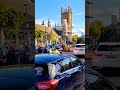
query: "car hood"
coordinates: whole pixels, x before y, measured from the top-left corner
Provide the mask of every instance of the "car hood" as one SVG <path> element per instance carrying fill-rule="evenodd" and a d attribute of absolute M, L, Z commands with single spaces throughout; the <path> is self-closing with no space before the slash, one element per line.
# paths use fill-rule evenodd
<path fill-rule="evenodd" d="M 12 88 L 12 90 L 16 90 L 14 89 L 19 90 L 23 90 L 27 88 L 33 87 L 35 85 L 34 82 L 35 82 L 34 79 L 35 73 L 34 72 L 34 68 L 32 67 L 12 67 L 14 68 L 9 68 L 5 69 L 7 68 L 3 69 L 0 69 L 0 90 L 8 90 L 5 88 L 10 88 L 8 89 Z"/>

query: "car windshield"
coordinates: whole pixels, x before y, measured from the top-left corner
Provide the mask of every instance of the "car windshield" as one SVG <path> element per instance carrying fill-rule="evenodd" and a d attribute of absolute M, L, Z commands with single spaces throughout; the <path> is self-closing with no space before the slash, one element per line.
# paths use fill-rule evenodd
<path fill-rule="evenodd" d="M 120 45 L 100 45 L 97 50 L 100 51 L 120 51 Z"/>
<path fill-rule="evenodd" d="M 85 47 L 85 45 L 76 45 L 77 48 Z"/>

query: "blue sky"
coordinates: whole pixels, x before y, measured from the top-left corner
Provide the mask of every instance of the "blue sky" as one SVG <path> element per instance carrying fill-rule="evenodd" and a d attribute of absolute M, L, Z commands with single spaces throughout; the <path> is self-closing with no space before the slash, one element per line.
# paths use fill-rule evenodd
<path fill-rule="evenodd" d="M 55 22 L 60 25 L 61 23 L 61 5 L 64 8 L 68 6 L 70 6 L 72 8 L 72 12 L 73 28 L 73 33 L 75 34 L 79 34 L 77 35 L 81 36 L 81 32 L 80 34 L 81 30 L 84 34 L 85 32 L 85 0 L 35 0 L 35 23 L 41 24 L 44 19 L 44 22 L 47 23 L 48 19 L 48 17 L 51 22 L 51 25 L 54 26 Z"/>

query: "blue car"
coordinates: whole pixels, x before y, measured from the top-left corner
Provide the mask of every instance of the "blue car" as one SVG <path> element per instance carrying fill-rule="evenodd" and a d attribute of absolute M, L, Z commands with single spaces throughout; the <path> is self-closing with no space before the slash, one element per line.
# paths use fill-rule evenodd
<path fill-rule="evenodd" d="M 43 54 L 39 55 L 35 55 L 35 69 L 36 73 L 35 80 L 35 85 L 37 90 L 72 90 L 77 86 L 79 86 L 80 90 L 82 89 L 80 88 L 83 88 L 85 80 L 85 66 L 78 58 L 73 55 L 66 55 L 50 54 Z"/>

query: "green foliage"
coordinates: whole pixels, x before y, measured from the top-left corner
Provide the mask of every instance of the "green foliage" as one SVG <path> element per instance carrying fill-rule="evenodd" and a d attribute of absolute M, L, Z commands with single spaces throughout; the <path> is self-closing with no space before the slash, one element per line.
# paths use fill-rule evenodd
<path fill-rule="evenodd" d="M 98 40 L 104 27 L 102 22 L 98 20 L 95 21 L 90 24 L 89 32 L 90 30 L 90 36 L 91 36 L 96 40 Z"/>
<path fill-rule="evenodd" d="M 85 40 L 83 38 L 79 37 L 78 38 L 76 44 L 85 43 Z"/>
<path fill-rule="evenodd" d="M 78 37 L 79 36 L 75 34 L 75 35 L 72 36 L 72 40 L 75 44 L 77 41 Z"/>
<path fill-rule="evenodd" d="M 38 42 L 43 42 L 43 39 L 46 33 L 45 32 L 45 31 L 40 30 L 40 29 L 35 27 L 35 36 Z"/>
<path fill-rule="evenodd" d="M 118 32 L 117 34 L 117 29 L 115 25 L 110 25 L 106 27 L 105 28 L 103 33 L 102 31 L 102 34 L 99 40 L 99 42 L 103 42 L 108 41 L 113 42 L 120 41 L 120 36 L 119 38 L 120 34 Z"/>
<path fill-rule="evenodd" d="M 0 26 L 4 31 L 6 37 L 9 38 L 13 36 L 14 36 L 18 37 L 20 33 L 19 34 L 20 31 L 20 27 L 24 19 L 25 18 L 23 13 L 19 11 L 17 11 L 11 8 L 7 9 L 7 8 L 0 7 Z"/>
<path fill-rule="evenodd" d="M 58 41 L 58 35 L 56 34 L 52 31 L 50 34 L 49 40 L 50 39 L 52 41 L 56 41 L 54 42 Z"/>

